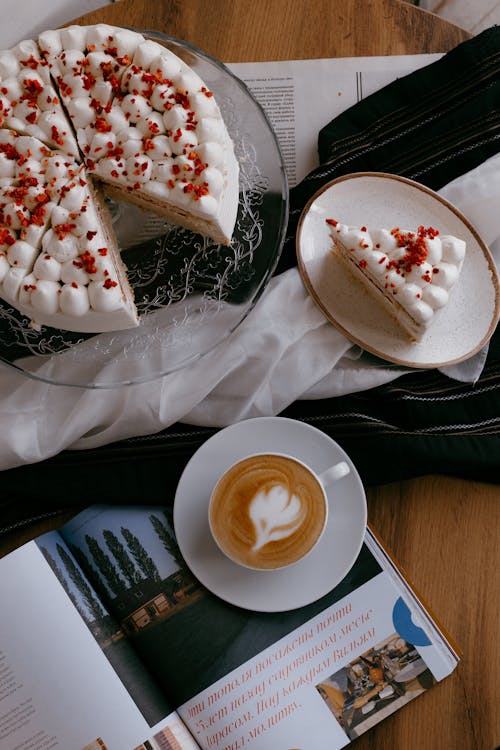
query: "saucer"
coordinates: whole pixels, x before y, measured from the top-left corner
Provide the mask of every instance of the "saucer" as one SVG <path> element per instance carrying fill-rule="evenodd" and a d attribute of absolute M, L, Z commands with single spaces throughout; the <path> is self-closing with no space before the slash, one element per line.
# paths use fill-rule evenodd
<path fill-rule="evenodd" d="M 435 192 L 421 184 L 399 176 L 383 173 L 354 173 L 336 179 L 325 185 L 310 199 L 301 216 L 297 234 L 297 254 L 300 273 L 307 289 L 328 320 L 341 330 L 349 339 L 367 351 L 395 364 L 418 368 L 434 368 L 457 363 L 467 359 L 483 347 L 494 331 L 500 315 L 500 285 L 495 263 L 487 247 L 477 232 L 458 209 Z M 352 226 L 416 228 L 420 225 L 437 227 L 442 234 L 452 234 L 465 240 L 467 249 L 463 269 L 446 305 L 438 314 L 432 325 L 419 342 L 412 342 L 383 306 L 375 304 L 372 295 L 353 276 L 332 250 L 332 242 L 325 218 L 333 218 Z"/>
<path fill-rule="evenodd" d="M 264 612 L 276 612 L 299 608 L 315 601 L 330 592 L 345 576 L 357 558 L 363 542 L 367 520 L 366 499 L 362 482 L 352 461 L 336 442 L 316 428 L 296 420 L 278 417 L 262 417 L 242 421 L 219 431 L 201 446 L 186 465 L 176 491 L 174 506 L 174 526 L 178 545 L 187 565 L 199 581 L 209 590 L 222 599 L 241 608 Z M 328 487 L 329 515 L 326 529 L 316 548 L 304 559 L 285 569 L 274 571 L 254 571 L 235 564 L 222 554 L 211 536 L 208 521 L 208 508 L 211 492 L 217 480 L 232 464 L 250 454 L 265 451 L 282 452 L 301 460 L 318 473 L 343 460 L 349 464 L 351 473 Z"/>

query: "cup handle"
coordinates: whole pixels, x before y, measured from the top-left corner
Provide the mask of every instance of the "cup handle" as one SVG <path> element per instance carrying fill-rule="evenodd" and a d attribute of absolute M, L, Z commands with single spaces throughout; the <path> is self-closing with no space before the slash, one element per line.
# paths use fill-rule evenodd
<path fill-rule="evenodd" d="M 350 473 L 350 467 L 345 461 L 341 461 L 326 470 L 319 475 L 319 479 L 324 486 L 327 486 L 332 483 L 342 478 Z"/>

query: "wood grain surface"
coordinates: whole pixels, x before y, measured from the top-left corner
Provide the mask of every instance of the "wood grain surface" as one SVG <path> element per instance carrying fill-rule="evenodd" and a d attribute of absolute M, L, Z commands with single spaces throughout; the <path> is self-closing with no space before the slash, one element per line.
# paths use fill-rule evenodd
<path fill-rule="evenodd" d="M 451 676 L 355 741 L 356 750 L 494 750 L 500 743 L 500 681 L 496 673 L 500 665 L 500 490 L 498 486 L 441 477 L 428 477 L 384 486 L 368 490 L 369 520 L 463 652 L 462 662 Z M 78 19 L 82 23 L 102 22 L 163 31 L 171 36 L 184 39 L 224 61 L 240 61 L 416 53 L 447 51 L 468 37 L 467 32 L 413 6 L 396 0 L 317 0 L 308 3 L 297 0 L 211 0 L 123 0 Z M 5 553 L 28 539 L 65 521 L 70 512 L 0 539 L 0 554 Z"/>
<path fill-rule="evenodd" d="M 155 29 L 195 45 L 225 62 L 255 61 L 328 57 L 342 57 L 387 54 L 404 54 L 446 51 L 468 37 L 467 32 L 407 3 L 393 0 L 235 0 L 122 0 L 77 19 L 80 24 L 104 22 L 131 26 L 140 29 Z"/>

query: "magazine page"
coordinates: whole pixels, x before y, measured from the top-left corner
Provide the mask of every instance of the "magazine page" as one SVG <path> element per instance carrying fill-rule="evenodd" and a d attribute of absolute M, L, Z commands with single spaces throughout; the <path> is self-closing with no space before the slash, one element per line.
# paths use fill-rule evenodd
<path fill-rule="evenodd" d="M 414 55 L 260 62 L 252 63 L 230 63 L 226 66 L 244 82 L 266 113 L 274 129 L 281 151 L 290 187 L 294 186 L 318 165 L 317 142 L 319 130 L 339 114 L 365 97 L 393 81 L 440 58 L 439 53 Z"/>
<path fill-rule="evenodd" d="M 118 622 L 146 666 L 175 707 L 180 705 L 247 660 L 260 652 L 346 594 L 380 572 L 380 566 L 367 549 L 363 548 L 359 561 L 335 590 L 315 603 L 286 613 L 263 613 L 244 610 L 228 604 L 205 589 L 188 569 L 178 548 L 174 535 L 171 508 L 93 506 L 65 525 L 61 532 L 108 608 Z M 112 577 L 121 579 L 122 590 L 112 589 L 109 583 Z"/>
<path fill-rule="evenodd" d="M 391 575 L 385 569 L 378 574 L 233 671 L 220 677 L 210 686 L 177 709 L 202 748 L 270 750 L 274 748 L 304 748 L 318 750 L 342 748 L 449 674 L 458 662 L 448 649 L 442 650 L 443 642 L 434 626 L 426 629 L 410 608 Z M 365 551 L 371 546 L 371 540 L 366 540 Z"/>
<path fill-rule="evenodd" d="M 54 531 L 18 549 L 0 561 L 0 599 L 2 606 L 0 621 L 0 747 L 5 750 L 156 750 L 167 747 L 185 750 L 194 750 L 198 747 L 180 719 L 146 671 L 118 626 L 107 612 L 59 535 Z M 164 738 L 173 740 L 170 745 L 161 742 Z"/>
<path fill-rule="evenodd" d="M 307 607 L 284 613 L 257 613 L 233 607 L 205 590 L 186 568 L 175 541 L 170 509 L 94 506 L 73 520 L 61 532 L 89 575 L 103 587 L 101 595 L 127 634 L 151 674 L 157 679 L 202 748 L 234 748 L 250 746 L 264 750 L 276 747 L 339 748 L 447 675 L 455 665 L 431 620 L 419 624 L 413 621 L 413 601 L 390 565 L 384 570 L 385 558 L 373 555 L 378 542 L 368 533 L 358 559 L 347 576 L 331 593 Z M 111 591 L 109 566 L 122 579 L 123 591 Z"/>

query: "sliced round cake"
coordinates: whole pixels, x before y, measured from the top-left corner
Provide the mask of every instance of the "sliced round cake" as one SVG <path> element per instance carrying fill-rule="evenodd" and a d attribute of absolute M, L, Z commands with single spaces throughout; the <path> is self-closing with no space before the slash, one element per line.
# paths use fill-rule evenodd
<path fill-rule="evenodd" d="M 139 320 L 104 200 L 104 193 L 159 214 L 173 223 L 204 235 L 219 243 L 230 244 L 238 207 L 238 166 L 232 143 L 219 108 L 204 82 L 189 66 L 163 46 L 131 30 L 101 25 L 78 26 L 43 32 L 38 41 L 26 40 L 0 55 L 0 296 L 30 318 L 35 326 L 44 325 L 89 333 L 136 327 Z"/>

